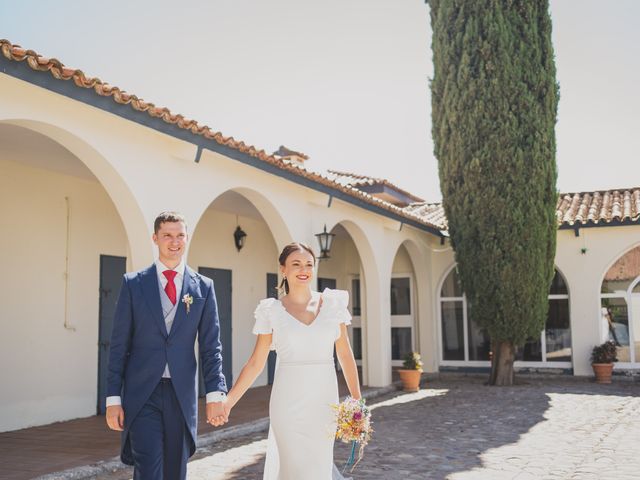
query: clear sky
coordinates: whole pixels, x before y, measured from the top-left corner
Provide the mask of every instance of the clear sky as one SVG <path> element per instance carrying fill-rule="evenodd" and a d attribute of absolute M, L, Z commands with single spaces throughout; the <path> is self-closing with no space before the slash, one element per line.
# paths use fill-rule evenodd
<path fill-rule="evenodd" d="M 437 201 L 441 198 L 432 141 L 428 81 L 432 74 L 429 8 L 422 0 L 187 0 L 149 0 L 98 2 L 70 0 L 0 0 L 0 36 L 109 82 L 158 105 L 162 105 L 270 152 L 282 144 L 310 155 L 309 168 L 316 170 L 332 168 L 386 178 L 426 200 Z M 640 0 L 553 0 L 551 6 L 558 73 L 561 92 L 557 130 L 559 176 L 558 187 L 562 192 L 640 186 Z"/>

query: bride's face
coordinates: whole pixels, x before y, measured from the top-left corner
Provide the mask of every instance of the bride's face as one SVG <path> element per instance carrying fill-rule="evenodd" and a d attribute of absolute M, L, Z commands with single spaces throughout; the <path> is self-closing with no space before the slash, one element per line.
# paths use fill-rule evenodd
<path fill-rule="evenodd" d="M 310 285 L 312 280 L 314 277 L 314 259 L 312 255 L 305 250 L 297 250 L 288 256 L 283 267 L 281 267 L 281 272 L 283 276 L 287 278 L 290 288 L 295 288 L 295 286 Z"/>

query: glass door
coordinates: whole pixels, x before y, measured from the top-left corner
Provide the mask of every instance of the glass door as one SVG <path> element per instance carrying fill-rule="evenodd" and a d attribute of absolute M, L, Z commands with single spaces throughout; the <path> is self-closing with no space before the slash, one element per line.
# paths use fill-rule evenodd
<path fill-rule="evenodd" d="M 362 366 L 363 349 L 362 320 L 361 291 L 361 283 L 359 277 L 352 277 L 350 284 L 350 309 L 352 316 L 352 324 L 348 328 L 351 344 L 356 362 L 357 366 Z"/>
<path fill-rule="evenodd" d="M 406 354 L 414 350 L 414 330 L 413 285 L 411 275 L 405 274 L 394 274 L 391 280 L 390 292 L 391 314 L 391 334 L 392 366 L 402 366 L 403 360 Z"/>

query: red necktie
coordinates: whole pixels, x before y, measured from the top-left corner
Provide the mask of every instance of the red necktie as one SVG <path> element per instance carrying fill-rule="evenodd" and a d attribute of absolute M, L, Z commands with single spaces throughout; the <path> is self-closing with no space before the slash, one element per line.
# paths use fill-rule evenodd
<path fill-rule="evenodd" d="M 176 305 L 176 287 L 174 281 L 174 279 L 177 274 L 177 272 L 173 270 L 164 270 L 163 273 L 168 281 L 167 285 L 165 287 L 165 291 L 172 304 Z"/>

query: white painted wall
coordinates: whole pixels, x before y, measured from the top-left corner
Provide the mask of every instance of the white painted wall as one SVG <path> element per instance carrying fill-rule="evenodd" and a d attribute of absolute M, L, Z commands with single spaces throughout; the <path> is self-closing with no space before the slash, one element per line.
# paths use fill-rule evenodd
<path fill-rule="evenodd" d="M 602 280 L 609 267 L 628 250 L 640 242 L 640 225 L 604 228 L 585 228 L 580 230 L 580 236 L 576 237 L 572 230 L 562 230 L 558 232 L 556 264 L 566 279 L 569 288 L 574 371 L 575 375 L 593 375 L 589 360 L 592 347 L 601 342 L 601 333 L 600 291 Z M 581 251 L 582 247 L 587 249 L 585 255 Z"/>
<path fill-rule="evenodd" d="M 558 230 L 555 264 L 566 280 L 569 292 L 574 374 L 580 376 L 591 376 L 590 354 L 593 346 L 600 343 L 602 338 L 599 294 L 603 277 L 610 266 L 627 251 L 640 242 L 640 226 L 625 226 L 621 227 L 580 228 L 580 235 L 576 237 L 573 230 Z M 445 274 L 454 263 L 453 253 L 450 249 L 441 253 L 431 252 L 432 264 L 432 277 L 434 281 L 434 313 L 437 317 L 439 306 L 437 302 L 438 291 Z M 436 347 L 441 349 L 440 340 L 437 335 L 434 339 Z M 586 253 L 582 253 L 583 248 L 587 248 Z"/>
<path fill-rule="evenodd" d="M 6 309 L 1 320 L 4 334 L 0 340 L 0 362 L 11 367 L 0 373 L 0 431 L 94 414 L 96 405 L 98 290 L 98 259 L 100 253 L 127 256 L 130 271 L 148 266 L 156 252 L 150 240 L 153 218 L 164 209 L 180 210 L 195 229 L 188 259 L 190 265 L 232 269 L 233 273 L 233 369 L 236 377 L 256 341 L 250 333 L 255 305 L 265 296 L 266 272 L 277 272 L 277 255 L 284 244 L 297 239 L 315 246 L 315 234 L 338 224 L 344 229 L 331 251 L 332 259 L 320 264 L 319 275 L 337 279 L 337 288 L 348 289 L 351 275 L 362 275 L 364 383 L 375 387 L 391 382 L 389 281 L 393 272 L 414 272 L 419 345 L 427 371 L 437 371 L 439 358 L 438 289 L 445 273 L 454 263 L 453 250 L 430 235 L 337 199 L 328 206 L 328 196 L 213 152 L 205 151 L 199 164 L 194 163 L 195 146 L 81 103 L 0 74 L 0 122 L 26 127 L 59 142 L 88 168 L 92 176 L 80 178 L 15 163 L 0 146 L 0 200 L 13 208 L 5 209 L 5 224 L 18 229 L 1 236 L 10 274 L 0 285 Z M 579 238 L 570 231 L 559 231 L 556 263 L 569 285 L 575 373 L 590 376 L 588 353 L 599 338 L 599 287 L 606 268 L 640 239 L 640 226 L 582 229 Z M 229 189 L 240 193 L 252 203 L 263 219 L 241 217 L 241 225 L 249 235 L 245 249 L 238 255 L 231 240 L 236 224 L 234 213 L 217 208 L 212 202 Z M 71 332 L 63 328 L 64 196 L 70 196 L 72 210 L 69 322 L 77 329 Z M 257 383 L 266 383 L 266 371 Z"/>
<path fill-rule="evenodd" d="M 95 181 L 25 166 L 5 158 L 0 147 L 0 202 L 3 206 L 3 233 L 0 237 L 0 251 L 4 251 L 2 291 L 3 314 L 0 318 L 0 386 L 0 432 L 95 414 L 97 405 L 99 266 L 99 254 L 127 256 L 127 240 L 120 218 L 104 189 Z M 65 272 L 66 210 L 65 197 L 69 197 L 71 217 L 69 251 L 68 300 L 68 322 L 75 330 L 65 329 Z"/>
<path fill-rule="evenodd" d="M 411 260 L 407 251 L 405 247 L 401 245 L 397 252 L 393 262 L 392 271 L 393 274 L 406 273 L 413 274 L 413 266 Z"/>

